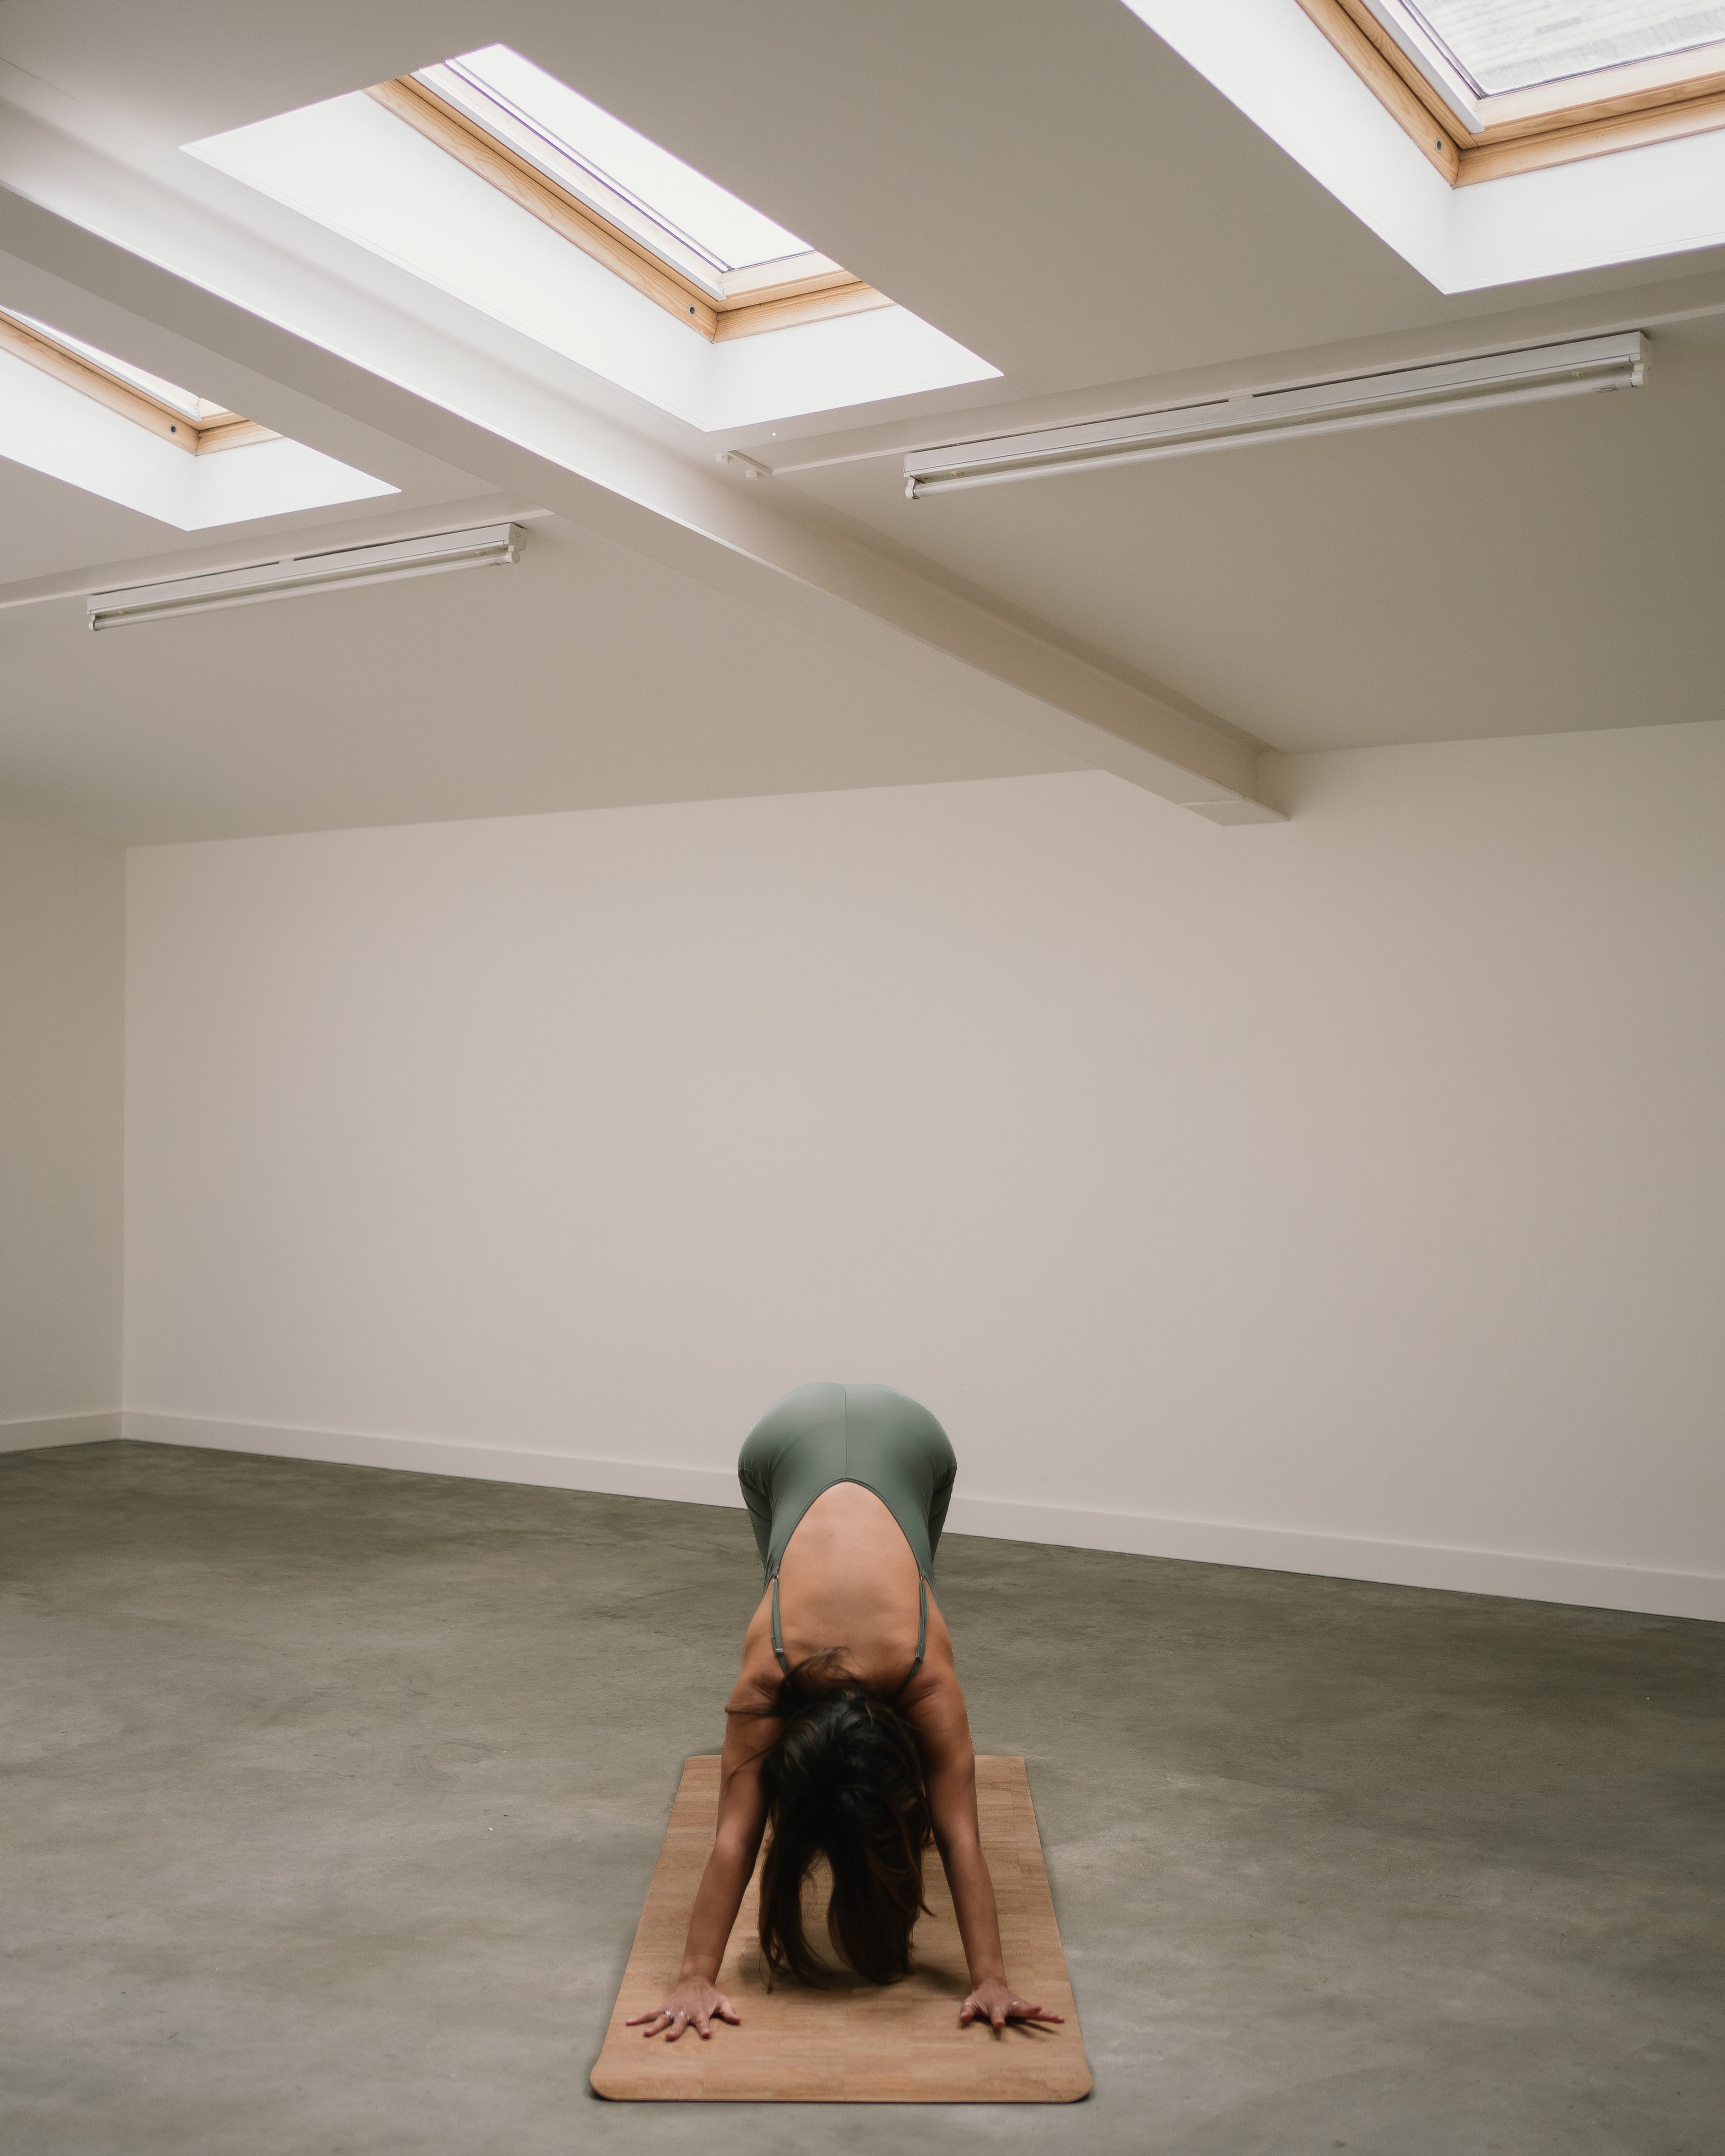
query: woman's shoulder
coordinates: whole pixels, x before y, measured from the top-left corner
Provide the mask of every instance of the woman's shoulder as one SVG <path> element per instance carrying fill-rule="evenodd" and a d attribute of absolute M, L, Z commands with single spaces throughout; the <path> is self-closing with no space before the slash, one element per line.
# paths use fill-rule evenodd
<path fill-rule="evenodd" d="M 943 1748 L 962 1733 L 968 1734 L 968 1714 L 961 1686 L 950 1656 L 930 1656 L 904 1686 L 896 1702 L 898 1710 L 926 1748 Z"/>

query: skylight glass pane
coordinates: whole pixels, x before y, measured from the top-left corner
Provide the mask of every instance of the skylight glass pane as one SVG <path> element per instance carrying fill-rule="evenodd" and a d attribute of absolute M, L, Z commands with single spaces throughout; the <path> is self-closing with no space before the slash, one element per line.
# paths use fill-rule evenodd
<path fill-rule="evenodd" d="M 1725 4 L 1697 4 L 1697 0 L 1406 0 L 1409 8 L 1442 44 L 1477 92 L 1490 95 L 1524 89 L 1630 62 L 1667 55 L 1725 38 Z"/>
<path fill-rule="evenodd" d="M 469 53 L 447 64 L 450 72 L 499 100 L 567 154 L 622 192 L 675 237 L 687 240 L 719 270 L 747 268 L 811 251 L 802 240 L 503 44 Z M 426 70 L 429 80 L 442 71 Z"/>
<path fill-rule="evenodd" d="M 98 367 L 189 418 L 200 421 L 223 414 L 225 408 L 195 395 L 49 325 L 15 312 L 13 316 L 49 341 L 80 356 Z"/>

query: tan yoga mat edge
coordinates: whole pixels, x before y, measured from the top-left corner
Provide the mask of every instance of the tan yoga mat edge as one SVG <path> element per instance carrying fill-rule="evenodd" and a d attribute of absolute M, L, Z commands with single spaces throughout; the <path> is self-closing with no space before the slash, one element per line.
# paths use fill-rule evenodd
<path fill-rule="evenodd" d="M 885 1989 L 846 1979 L 822 1990 L 783 1984 L 768 1991 L 755 1936 L 756 1884 L 746 1894 L 718 1980 L 741 2011 L 741 2026 L 717 2025 L 706 2043 L 691 2031 L 671 2044 L 626 2026 L 629 2015 L 654 2007 L 675 1982 L 693 1896 L 713 1842 L 721 1763 L 716 1754 L 687 1758 L 606 2036 L 589 2080 L 596 2094 L 616 2101 L 991 2103 L 1070 2102 L 1087 2096 L 1091 2087 L 1023 1758 L 979 1756 L 976 1766 L 982 1840 L 994 1881 L 1008 1967 L 1015 1988 L 1066 2019 L 1058 2028 L 1010 2027 L 1001 2034 L 956 2022 L 968 1979 L 944 1875 L 932 1851 L 927 1866 L 928 1914 L 917 1927 L 911 1975 Z"/>

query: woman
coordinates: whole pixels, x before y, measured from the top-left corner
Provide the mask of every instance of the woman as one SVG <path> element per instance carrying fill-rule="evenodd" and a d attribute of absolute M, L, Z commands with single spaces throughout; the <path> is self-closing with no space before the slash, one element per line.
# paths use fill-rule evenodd
<path fill-rule="evenodd" d="M 811 1865 L 824 1856 L 832 1876 L 828 1933 L 847 1964 L 866 1979 L 887 1984 L 908 1971 L 911 1929 L 923 1909 L 922 1851 L 932 1837 L 946 1867 L 972 1984 L 958 2023 L 1061 2020 L 1013 1994 L 1004 1970 L 993 1887 L 979 1843 L 973 1746 L 947 1630 L 929 1592 L 932 1563 L 957 1471 L 951 1445 L 937 1420 L 916 1402 L 885 1387 L 808 1384 L 772 1408 L 744 1443 L 737 1471 L 766 1573 L 765 1592 L 745 1636 L 741 1672 L 728 1707 L 716 1841 L 696 1897 L 678 1982 L 660 2008 L 630 2020 L 674 2041 L 691 2025 L 706 2040 L 714 2020 L 741 2020 L 715 1979 L 766 1828 L 773 1829 L 761 1881 L 759 1938 L 768 1971 L 819 1984 L 822 1965 L 803 1933 L 800 1890 Z"/>

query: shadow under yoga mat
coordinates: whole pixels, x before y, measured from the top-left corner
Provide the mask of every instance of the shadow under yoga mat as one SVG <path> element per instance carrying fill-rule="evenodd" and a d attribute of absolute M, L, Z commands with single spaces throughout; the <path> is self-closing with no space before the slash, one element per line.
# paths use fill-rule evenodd
<path fill-rule="evenodd" d="M 912 1974 L 889 1988 L 843 1979 L 820 1990 L 783 1982 L 769 1992 L 757 1939 L 757 1881 L 747 1889 L 717 1981 L 742 2016 L 740 2027 L 716 2023 L 709 2041 L 690 2031 L 672 2043 L 625 2026 L 629 2016 L 655 2007 L 675 1983 L 691 1907 L 714 1836 L 721 1765 L 716 1755 L 688 1758 L 592 2085 L 599 2095 L 617 2100 L 932 2102 L 1062 2102 L 1081 2099 L 1091 2089 L 1023 1759 L 1014 1757 L 978 1757 L 977 1768 L 981 1840 L 994 1883 L 1009 1974 L 1018 1992 L 1067 2020 L 1056 2028 L 957 2026 L 957 2013 L 969 1983 L 944 1871 L 932 1851 L 926 1867 L 929 1910 L 914 1933 Z"/>

